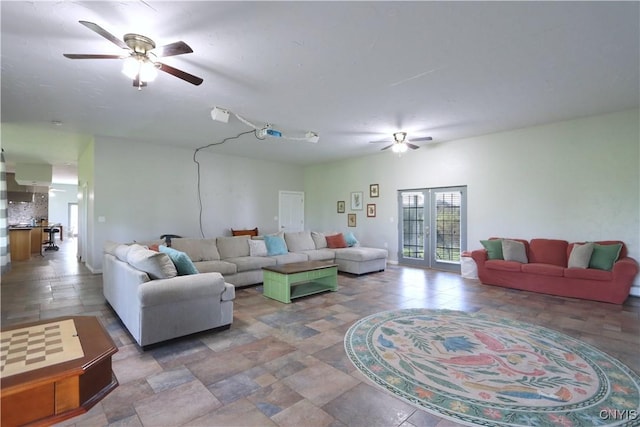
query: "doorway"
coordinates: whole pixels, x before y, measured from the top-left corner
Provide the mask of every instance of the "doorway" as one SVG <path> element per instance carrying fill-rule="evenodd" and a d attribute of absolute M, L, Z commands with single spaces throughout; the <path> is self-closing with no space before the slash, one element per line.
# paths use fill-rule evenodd
<path fill-rule="evenodd" d="M 78 203 L 68 203 L 68 221 L 69 227 L 67 235 L 71 237 L 77 237 L 78 233 Z"/>
<path fill-rule="evenodd" d="M 460 253 L 466 249 L 467 241 L 466 220 L 466 186 L 459 187 L 430 188 L 413 190 L 402 190 L 398 192 L 399 244 L 398 260 L 400 264 L 413 265 L 442 270 L 460 272 Z"/>

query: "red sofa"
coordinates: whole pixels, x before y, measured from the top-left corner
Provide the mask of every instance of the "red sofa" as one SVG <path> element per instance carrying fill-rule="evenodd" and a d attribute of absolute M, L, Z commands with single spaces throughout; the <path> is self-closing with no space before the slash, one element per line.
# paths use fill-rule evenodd
<path fill-rule="evenodd" d="M 471 255 L 477 266 L 479 280 L 484 284 L 494 285 L 547 294 L 621 304 L 627 299 L 634 279 L 639 269 L 638 263 L 634 259 L 627 256 L 626 246 L 621 241 L 606 241 L 594 242 L 603 245 L 622 243 L 622 247 L 611 271 L 588 268 L 568 268 L 568 260 L 574 245 L 564 240 L 548 239 L 533 239 L 529 242 L 521 239 L 508 239 L 524 243 L 528 263 L 498 259 L 488 259 L 488 252 L 485 248 L 472 251 Z"/>

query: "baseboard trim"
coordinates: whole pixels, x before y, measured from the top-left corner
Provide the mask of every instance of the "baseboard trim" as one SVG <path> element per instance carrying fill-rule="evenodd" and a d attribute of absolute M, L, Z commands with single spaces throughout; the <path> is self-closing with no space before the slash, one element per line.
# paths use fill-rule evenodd
<path fill-rule="evenodd" d="M 102 272 L 101 268 L 95 268 L 93 267 L 89 264 L 85 262 L 85 265 L 88 270 L 93 274 L 102 274 Z"/>

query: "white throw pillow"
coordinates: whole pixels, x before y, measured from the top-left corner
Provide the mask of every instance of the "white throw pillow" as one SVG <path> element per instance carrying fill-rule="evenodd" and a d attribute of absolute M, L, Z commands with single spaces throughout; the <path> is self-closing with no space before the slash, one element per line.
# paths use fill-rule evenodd
<path fill-rule="evenodd" d="M 151 279 L 163 279 L 175 277 L 177 276 L 177 271 L 175 266 L 171 259 L 166 254 L 143 248 L 142 246 L 136 245 L 132 245 L 132 248 L 128 251 L 127 258 L 127 262 L 136 269 L 146 272 Z"/>
<path fill-rule="evenodd" d="M 264 240 L 260 239 L 261 240 L 248 240 L 250 256 L 260 257 L 264 257 L 267 256 L 267 250 L 266 245 Z"/>
<path fill-rule="evenodd" d="M 594 249 L 594 243 L 588 243 L 584 244 L 574 244 L 568 260 L 568 268 L 580 268 L 585 269 L 589 267 L 589 263 Z"/>
<path fill-rule="evenodd" d="M 315 245 L 315 249 L 323 249 L 327 248 L 327 245 L 325 233 L 317 232 L 312 230 L 311 235 Z"/>
<path fill-rule="evenodd" d="M 524 243 L 513 240 L 504 239 L 502 242 L 502 248 L 503 256 L 504 260 L 510 261 L 514 261 L 522 263 L 528 263 L 528 259 L 526 253 L 526 249 Z"/>

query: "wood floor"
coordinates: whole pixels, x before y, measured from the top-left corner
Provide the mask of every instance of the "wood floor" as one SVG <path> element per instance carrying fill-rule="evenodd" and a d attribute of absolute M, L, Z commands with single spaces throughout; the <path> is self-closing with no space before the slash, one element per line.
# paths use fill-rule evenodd
<path fill-rule="evenodd" d="M 640 298 L 630 297 L 624 305 L 616 305 L 549 296 L 483 285 L 474 280 L 463 279 L 457 274 L 390 265 L 385 272 L 360 276 L 339 274 L 339 290 L 303 298 L 290 305 L 264 298 L 261 286 L 238 289 L 234 306 L 234 323 L 228 331 L 206 332 L 164 343 L 142 352 L 103 299 L 101 275 L 94 275 L 75 260 L 75 239 L 65 239 L 59 252 L 46 252 L 44 257 L 12 264 L 12 271 L 1 277 L 1 326 L 68 315 L 94 315 L 98 317 L 120 349 L 113 357 L 113 369 L 121 385 L 85 415 L 69 420 L 63 425 L 198 426 L 454 426 L 458 425 L 421 410 L 381 390 L 359 373 L 347 358 L 343 346 L 344 333 L 358 319 L 383 310 L 420 307 L 461 310 L 520 320 L 550 328 L 582 340 L 617 358 L 636 372 L 640 372 Z"/>

